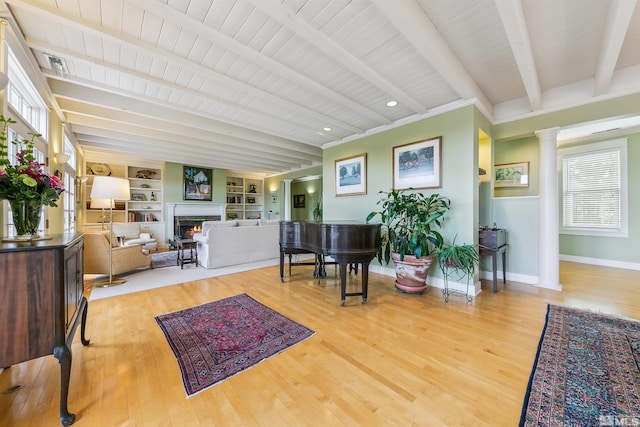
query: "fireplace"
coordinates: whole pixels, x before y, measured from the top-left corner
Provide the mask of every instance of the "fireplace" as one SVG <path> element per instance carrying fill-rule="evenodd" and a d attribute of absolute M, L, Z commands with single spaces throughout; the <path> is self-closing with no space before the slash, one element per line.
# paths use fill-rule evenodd
<path fill-rule="evenodd" d="M 221 221 L 221 215 L 212 215 L 210 216 L 174 216 L 174 240 L 187 239 L 192 239 L 194 233 L 201 232 L 202 221 Z"/>
<path fill-rule="evenodd" d="M 219 221 L 224 215 L 226 208 L 226 204 L 214 203 L 204 203 L 200 204 L 194 203 L 187 203 L 173 204 L 167 204 L 169 220 L 173 225 L 173 240 L 186 239 L 192 238 L 194 232 L 198 232 L 197 228 L 201 227 L 203 221 Z"/>

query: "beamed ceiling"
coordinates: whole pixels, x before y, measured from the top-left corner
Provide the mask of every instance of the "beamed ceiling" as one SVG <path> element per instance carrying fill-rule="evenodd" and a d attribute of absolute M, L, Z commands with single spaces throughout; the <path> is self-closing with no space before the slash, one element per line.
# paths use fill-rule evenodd
<path fill-rule="evenodd" d="M 42 73 L 63 120 L 89 159 L 130 158 L 186 163 L 269 175 L 322 164 L 322 148 L 357 138 L 474 102 L 494 124 L 640 91 L 640 14 L 636 0 L 123 0 L 6 0 L 2 6 L 4 15 L 33 56 L 33 63 Z M 49 57 L 60 58 L 67 67 L 53 67 Z M 398 103 L 394 108 L 385 105 L 392 100 Z"/>

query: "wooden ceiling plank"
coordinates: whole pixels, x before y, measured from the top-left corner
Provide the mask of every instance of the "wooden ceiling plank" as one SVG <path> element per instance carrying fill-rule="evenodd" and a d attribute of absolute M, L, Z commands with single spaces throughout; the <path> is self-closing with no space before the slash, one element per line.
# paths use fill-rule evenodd
<path fill-rule="evenodd" d="M 234 39 L 187 15 L 175 13 L 175 9 L 167 5 L 143 0 L 131 0 L 142 8 L 149 10 L 165 19 L 178 23 L 219 46 L 244 57 L 251 62 L 256 63 L 272 72 L 281 76 L 340 105 L 344 108 L 354 111 L 380 123 L 390 123 L 388 118 L 319 83 L 248 46 Z"/>
<path fill-rule="evenodd" d="M 337 62 L 348 68 L 356 74 L 384 92 L 392 99 L 402 103 L 416 113 L 426 113 L 426 108 L 418 101 L 349 52 L 342 46 L 315 29 L 307 22 L 298 17 L 294 12 L 276 0 L 249 0 L 254 6 L 306 40 L 329 57 L 335 58 Z M 391 123 L 388 119 L 386 124 Z"/>
<path fill-rule="evenodd" d="M 415 0 L 395 0 L 391 2 L 387 0 L 372 0 L 375 5 L 404 36 L 412 45 L 438 72 L 443 79 L 465 100 L 476 99 L 480 107 L 488 117 L 492 116 L 492 104 L 478 86 L 457 57 L 451 50 L 422 8 Z"/>

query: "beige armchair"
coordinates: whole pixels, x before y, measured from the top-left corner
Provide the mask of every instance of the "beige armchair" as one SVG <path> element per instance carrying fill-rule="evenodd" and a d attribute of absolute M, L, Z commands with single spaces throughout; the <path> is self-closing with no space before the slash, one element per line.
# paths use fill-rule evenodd
<path fill-rule="evenodd" d="M 109 231 L 93 232 L 84 234 L 84 274 L 109 274 Z M 112 241 L 117 245 L 113 247 L 112 258 L 112 274 L 115 275 L 136 269 L 150 266 L 151 258 L 149 255 L 143 253 L 140 245 L 119 246 L 115 236 Z"/>

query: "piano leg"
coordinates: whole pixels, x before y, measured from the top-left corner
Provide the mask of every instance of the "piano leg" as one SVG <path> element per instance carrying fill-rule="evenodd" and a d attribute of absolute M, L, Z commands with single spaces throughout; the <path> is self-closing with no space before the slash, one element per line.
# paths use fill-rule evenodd
<path fill-rule="evenodd" d="M 283 284 L 284 280 L 283 281 L 284 274 L 284 259 L 285 253 L 281 249 L 280 254 L 280 275 L 281 281 Z"/>
<path fill-rule="evenodd" d="M 366 303 L 368 295 L 368 277 L 369 263 L 367 262 L 368 263 L 363 262 L 362 265 L 362 273 L 361 277 L 362 283 L 362 299 L 361 303 L 364 304 Z M 356 273 L 357 275 L 357 271 L 356 269 Z"/>
<path fill-rule="evenodd" d="M 347 264 L 345 263 L 340 263 L 339 266 L 340 281 L 341 291 L 341 301 L 340 306 L 344 306 L 346 297 L 346 282 L 347 268 Z"/>
<path fill-rule="evenodd" d="M 313 275 L 314 278 L 322 278 L 326 277 L 326 272 L 324 260 L 324 255 L 320 254 L 316 254 L 315 257 L 315 267 Z"/>
<path fill-rule="evenodd" d="M 354 271 L 356 276 L 358 275 L 358 263 L 350 263 L 349 266 L 349 273 L 350 275 L 352 271 Z"/>

